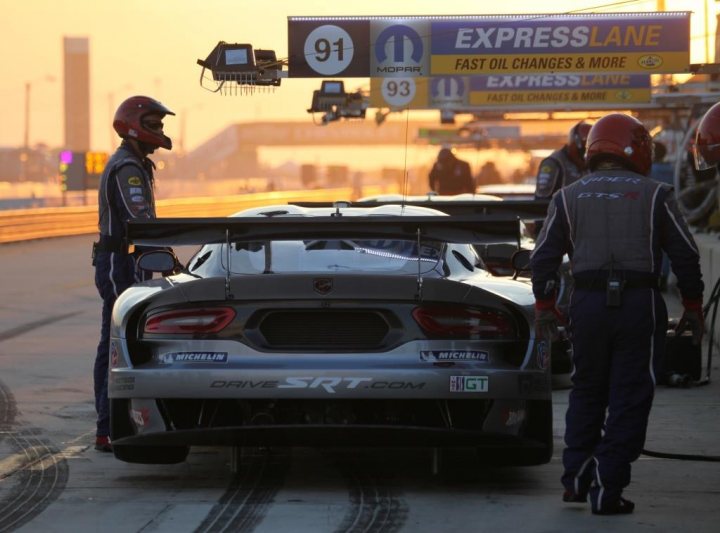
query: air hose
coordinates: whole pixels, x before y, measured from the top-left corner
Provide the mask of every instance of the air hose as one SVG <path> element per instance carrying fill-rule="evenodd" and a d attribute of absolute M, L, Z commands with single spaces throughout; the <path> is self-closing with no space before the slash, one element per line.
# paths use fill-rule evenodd
<path fill-rule="evenodd" d="M 713 288 L 709 300 L 703 308 L 703 314 L 706 318 L 712 307 L 712 318 L 710 322 L 711 325 L 708 337 L 708 354 L 706 370 L 706 376 L 693 384 L 695 386 L 710 384 L 711 365 L 714 336 L 714 328 L 716 321 L 720 299 L 720 278 L 718 278 Z M 643 449 L 641 453 L 646 456 L 660 458 L 692 461 L 715 462 L 720 462 L 720 456 L 713 456 L 694 454 L 683 454 L 659 452 Z"/>

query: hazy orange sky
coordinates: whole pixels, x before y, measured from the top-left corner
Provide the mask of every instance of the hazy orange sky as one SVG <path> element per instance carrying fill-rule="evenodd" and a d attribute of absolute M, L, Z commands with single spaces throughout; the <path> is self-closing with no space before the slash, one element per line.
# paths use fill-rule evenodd
<path fill-rule="evenodd" d="M 274 49 L 279 57 L 287 57 L 287 16 L 378 15 L 465 15 L 538 13 L 549 12 L 538 7 L 552 5 L 552 12 L 656 12 L 657 0 L 621 1 L 554 0 L 546 4 L 533 0 L 506 0 L 498 3 L 488 0 L 365 0 L 338 2 L 322 0 L 28 0 L 13 2 L 7 0 L 0 6 L 2 63 L 0 82 L 0 146 L 22 145 L 24 129 L 25 82 L 31 82 L 29 137 L 31 145 L 42 142 L 54 147 L 63 143 L 62 82 L 63 65 L 62 48 L 63 37 L 88 37 L 90 46 L 91 92 L 91 143 L 94 150 L 109 150 L 112 141 L 111 120 L 115 108 L 127 95 L 144 94 L 156 97 L 179 114 L 185 114 L 185 148 L 192 149 L 232 123 L 256 120 L 312 120 L 306 112 L 314 89 L 319 88 L 319 80 L 285 79 L 274 93 L 239 97 L 214 94 L 200 87 L 198 58 L 204 59 L 219 41 L 249 43 L 257 48 Z M 715 0 L 664 0 L 667 11 L 691 11 L 691 63 L 714 60 Z M 166 131 L 178 144 L 181 119 L 170 117 L 166 122 Z M 369 79 L 346 80 L 346 88 L 369 87 Z M 710 34 L 706 43 L 706 26 Z"/>

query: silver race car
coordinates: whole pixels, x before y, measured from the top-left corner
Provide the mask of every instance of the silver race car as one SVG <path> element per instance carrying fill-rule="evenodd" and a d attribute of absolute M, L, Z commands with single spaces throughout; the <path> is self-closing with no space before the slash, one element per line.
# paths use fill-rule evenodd
<path fill-rule="evenodd" d="M 444 449 L 461 447 L 479 450 L 482 461 L 530 466 L 549 462 L 553 450 L 549 342 L 536 338 L 533 326 L 533 297 L 528 283 L 489 274 L 472 244 L 502 242 L 518 232 L 518 220 L 506 216 L 468 215 L 449 216 L 432 208 L 392 205 L 358 208 L 339 203 L 333 207 L 274 206 L 247 210 L 228 218 L 130 221 L 129 236 L 134 245 L 155 246 L 203 245 L 178 273 L 135 285 L 123 293 L 114 306 L 111 334 L 109 389 L 113 451 L 118 460 L 142 463 L 183 462 L 191 446 L 417 446 Z M 139 261 L 142 268 L 158 272 L 178 270 L 173 252 L 160 249 L 145 253 Z"/>

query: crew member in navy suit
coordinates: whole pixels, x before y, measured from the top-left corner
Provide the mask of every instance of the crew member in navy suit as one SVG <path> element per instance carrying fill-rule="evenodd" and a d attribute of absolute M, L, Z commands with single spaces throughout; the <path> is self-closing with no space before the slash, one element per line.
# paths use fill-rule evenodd
<path fill-rule="evenodd" d="M 98 202 L 99 210 L 99 240 L 94 244 L 93 261 L 95 268 L 95 283 L 103 302 L 101 332 L 94 367 L 94 388 L 97 417 L 96 440 L 95 449 L 102 451 L 111 452 L 109 419 L 108 381 L 110 322 L 112 309 L 117 297 L 132 284 L 145 280 L 148 276 L 136 268 L 136 259 L 143 250 L 139 248 L 130 254 L 126 240 L 128 219 L 155 218 L 154 179 L 154 163 L 147 157 L 158 148 L 172 149 L 172 140 L 163 133 L 163 117 L 175 114 L 155 99 L 145 96 L 135 96 L 127 99 L 119 106 L 114 116 L 113 127 L 123 141 L 106 166 L 100 181 Z"/>
<path fill-rule="evenodd" d="M 589 494 L 592 512 L 603 515 L 632 513 L 635 504 L 622 496 L 631 479 L 631 466 L 643 449 L 656 380 L 655 372 L 663 354 L 668 321 L 666 307 L 658 286 L 663 250 L 669 256 L 685 309 L 677 330 L 691 329 L 694 343 L 700 344 L 704 331 L 702 302 L 703 284 L 696 244 L 678 207 L 671 187 L 649 178 L 652 162 L 652 141 L 645 126 L 632 116 L 617 113 L 604 116 L 593 125 L 588 135 L 586 159 L 590 173 L 554 193 L 531 260 L 533 290 L 536 300 L 536 331 L 539 336 L 555 337 L 560 319 L 555 306 L 558 269 L 565 253 L 569 256 L 575 286 L 570 301 L 568 327 L 573 349 L 573 383 L 566 415 L 563 485 L 565 502 L 586 502 Z"/>
<path fill-rule="evenodd" d="M 592 124 L 585 121 L 580 121 L 571 128 L 568 134 L 568 139 L 566 144 L 541 161 L 536 179 L 535 199 L 548 199 L 560 188 L 575 182 L 587 171 L 584 159 L 587 139 Z"/>

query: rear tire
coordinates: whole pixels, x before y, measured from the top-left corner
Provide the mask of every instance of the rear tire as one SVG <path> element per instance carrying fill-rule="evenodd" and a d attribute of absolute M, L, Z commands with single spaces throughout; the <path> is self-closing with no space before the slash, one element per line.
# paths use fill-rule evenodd
<path fill-rule="evenodd" d="M 131 445 L 116 445 L 114 441 L 126 437 L 133 436 L 135 432 L 129 416 L 129 399 L 111 399 L 110 404 L 110 434 L 114 457 L 127 463 L 149 464 L 174 464 L 184 462 L 189 452 L 189 446 L 153 446 Z"/>

